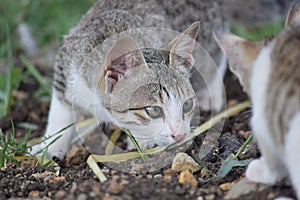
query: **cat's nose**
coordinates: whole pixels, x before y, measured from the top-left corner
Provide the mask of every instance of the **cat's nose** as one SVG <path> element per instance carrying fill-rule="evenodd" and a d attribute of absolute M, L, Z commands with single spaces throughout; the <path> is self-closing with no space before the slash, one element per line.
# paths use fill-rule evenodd
<path fill-rule="evenodd" d="M 187 134 L 185 133 L 181 134 L 173 134 L 172 137 L 175 141 L 180 141 L 184 139 Z"/>

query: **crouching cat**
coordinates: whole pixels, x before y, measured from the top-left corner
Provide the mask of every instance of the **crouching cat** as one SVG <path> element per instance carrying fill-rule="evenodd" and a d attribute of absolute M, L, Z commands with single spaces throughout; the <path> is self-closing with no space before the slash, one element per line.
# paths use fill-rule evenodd
<path fill-rule="evenodd" d="M 253 132 L 258 141 L 259 146 L 262 153 L 262 157 L 251 162 L 248 167 L 246 173 L 246 177 L 250 180 L 263 183 L 273 184 L 284 177 L 289 176 L 296 191 L 298 198 L 300 198 L 300 156 L 299 158 L 300 142 L 300 1 L 296 1 L 291 7 L 286 22 L 286 27 L 280 34 L 271 39 L 259 42 L 248 41 L 232 34 L 219 29 L 215 29 L 214 36 L 228 58 L 231 70 L 238 77 L 246 92 L 250 95 L 253 105 L 253 114 L 251 122 Z"/>
<path fill-rule="evenodd" d="M 199 31 L 200 23 L 196 22 L 167 43 L 156 38 L 155 33 L 147 35 L 149 43 L 163 43 L 162 48 L 146 48 L 134 37 L 143 35 L 142 28 L 151 26 L 158 27 L 168 27 L 172 17 L 167 15 L 167 13 L 174 15 L 175 21 L 182 25 L 187 17 L 180 18 L 170 6 L 172 12 L 165 12 L 165 8 L 160 6 L 161 1 L 102 1 L 96 2 L 82 18 L 77 26 L 70 30 L 69 34 L 64 37 L 55 62 L 53 92 L 45 137 L 49 137 L 76 121 L 79 113 L 95 116 L 101 122 L 110 122 L 122 128 L 129 129 L 143 149 L 159 145 L 167 145 L 175 141 L 183 140 L 190 132 L 190 123 L 197 106 L 196 95 L 189 79 L 191 75 L 190 71 L 194 64 L 193 50 L 195 45 L 195 40 Z M 62 159 L 70 148 L 71 141 L 76 131 L 71 127 L 61 133 L 61 137 L 55 142 L 49 146 L 48 153 L 52 156 Z M 222 95 L 217 88 L 210 92 L 219 94 L 220 98 L 215 98 L 217 102 L 216 108 L 220 109 L 222 105 Z M 50 141 L 33 147 L 33 154 L 48 145 Z M 189 11 L 194 9 L 194 4 L 191 2 Z M 107 42 L 116 35 L 114 42 Z M 163 1 L 168 7 L 171 1 Z M 185 16 L 193 14 L 186 10 Z M 203 32 L 208 35 L 208 29 Z M 218 81 L 218 85 L 223 83 Z"/>

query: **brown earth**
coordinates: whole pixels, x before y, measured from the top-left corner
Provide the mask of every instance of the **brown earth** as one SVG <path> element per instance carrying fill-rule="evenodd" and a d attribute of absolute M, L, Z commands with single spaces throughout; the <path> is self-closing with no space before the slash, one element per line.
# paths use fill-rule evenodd
<path fill-rule="evenodd" d="M 80 200 L 89 199 L 101 199 L 105 200 L 122 199 L 197 199 L 223 199 L 235 183 L 244 178 L 245 167 L 236 167 L 232 169 L 228 175 L 223 178 L 219 178 L 216 174 L 224 159 L 237 151 L 249 135 L 250 128 L 248 124 L 251 114 L 251 110 L 249 109 L 233 117 L 226 120 L 221 135 L 214 143 L 215 147 L 203 160 L 210 171 L 201 170 L 192 174 L 196 181 L 196 186 L 187 182 L 183 184 L 179 183 L 180 172 L 170 171 L 171 163 L 160 169 L 155 170 L 151 172 L 133 173 L 119 171 L 108 167 L 103 164 L 99 165 L 109 180 L 102 184 L 96 177 L 85 162 L 85 158 L 81 158 L 80 164 L 70 164 L 65 160 L 58 162 L 60 169 L 59 176 L 55 175 L 56 167 L 45 167 L 41 166 L 31 167 L 29 162 L 29 166 L 24 164 L 20 167 L 15 164 L 9 164 L 7 167 L 0 170 L 0 199 L 17 199 L 22 198 L 33 199 L 76 199 Z M 11 114 L 0 120 L 0 126 L 3 132 L 7 134 L 11 132 L 11 119 L 13 119 L 16 129 L 16 137 L 21 138 L 28 130 L 17 126 L 21 122 L 28 122 L 37 125 L 37 129 L 32 132 L 32 137 L 40 136 L 46 125 L 49 102 L 43 103 L 32 97 L 33 93 L 37 88 L 34 82 L 31 83 L 22 83 L 19 89 L 14 94 L 14 103 Z M 263 186 L 259 185 L 255 191 L 243 196 L 238 197 L 237 199 L 271 199 L 279 195 L 285 195 L 294 197 L 294 192 L 287 182 L 273 186 Z M 225 83 L 227 95 L 227 104 L 232 105 L 247 99 L 247 97 L 242 91 L 236 79 L 231 73 L 226 72 Z M 245 153 L 238 158 L 240 159 L 254 158 L 260 156 L 259 151 L 254 141 L 247 146 Z M 205 137 L 205 133 L 195 139 L 193 143 L 186 151 L 189 155 L 199 154 L 199 150 Z M 156 155 L 157 159 L 165 155 Z M 205 121 L 205 113 L 202 121 Z"/>

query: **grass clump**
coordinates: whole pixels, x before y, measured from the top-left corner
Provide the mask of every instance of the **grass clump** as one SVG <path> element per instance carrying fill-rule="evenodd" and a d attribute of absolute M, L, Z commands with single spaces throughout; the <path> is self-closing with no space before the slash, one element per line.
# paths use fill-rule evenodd
<path fill-rule="evenodd" d="M 15 135 L 15 131 L 13 123 L 12 124 L 12 132 L 9 134 L 4 134 L 0 128 L 0 167 L 4 167 L 7 163 L 14 163 L 18 165 L 19 163 L 18 159 L 15 158 L 18 156 L 27 155 L 30 150 L 31 147 L 27 145 L 27 141 L 30 135 L 31 131 L 28 131 L 23 138 L 19 141 L 16 140 Z"/>

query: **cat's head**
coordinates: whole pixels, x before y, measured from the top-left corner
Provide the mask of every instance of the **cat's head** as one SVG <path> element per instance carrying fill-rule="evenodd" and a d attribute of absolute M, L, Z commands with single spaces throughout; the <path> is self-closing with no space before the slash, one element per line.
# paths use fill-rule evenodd
<path fill-rule="evenodd" d="M 190 132 L 190 124 L 193 114 L 197 107 L 197 102 L 195 93 L 189 80 L 189 73 L 194 63 L 193 52 L 196 37 L 199 30 L 199 22 L 196 22 L 186 29 L 183 33 L 178 36 L 164 48 L 160 49 L 146 48 L 140 48 L 136 40 L 129 36 L 124 37 L 115 42 L 106 55 L 105 60 L 105 68 L 102 81 L 99 82 L 99 87 L 106 91 L 102 94 L 106 107 L 115 119 L 116 124 L 122 128 L 129 129 L 139 143 L 144 148 L 149 148 L 158 145 L 167 145 L 173 142 L 183 140 Z"/>
<path fill-rule="evenodd" d="M 252 71 L 258 56 L 263 49 L 274 48 L 274 45 L 271 45 L 273 41 L 278 41 L 285 32 L 274 38 L 267 38 L 262 41 L 250 41 L 235 35 L 221 28 L 218 28 L 213 31 L 214 37 L 229 61 L 229 67 L 232 72 L 237 76 L 245 92 L 251 95 L 250 86 L 250 82 Z M 296 0 L 291 6 L 285 23 L 286 29 L 291 29 L 300 30 L 300 0 Z M 268 56 L 271 54 L 264 54 L 260 58 L 260 60 L 265 60 L 270 58 L 264 58 L 264 56 Z M 271 52 L 274 50 L 268 50 Z"/>

